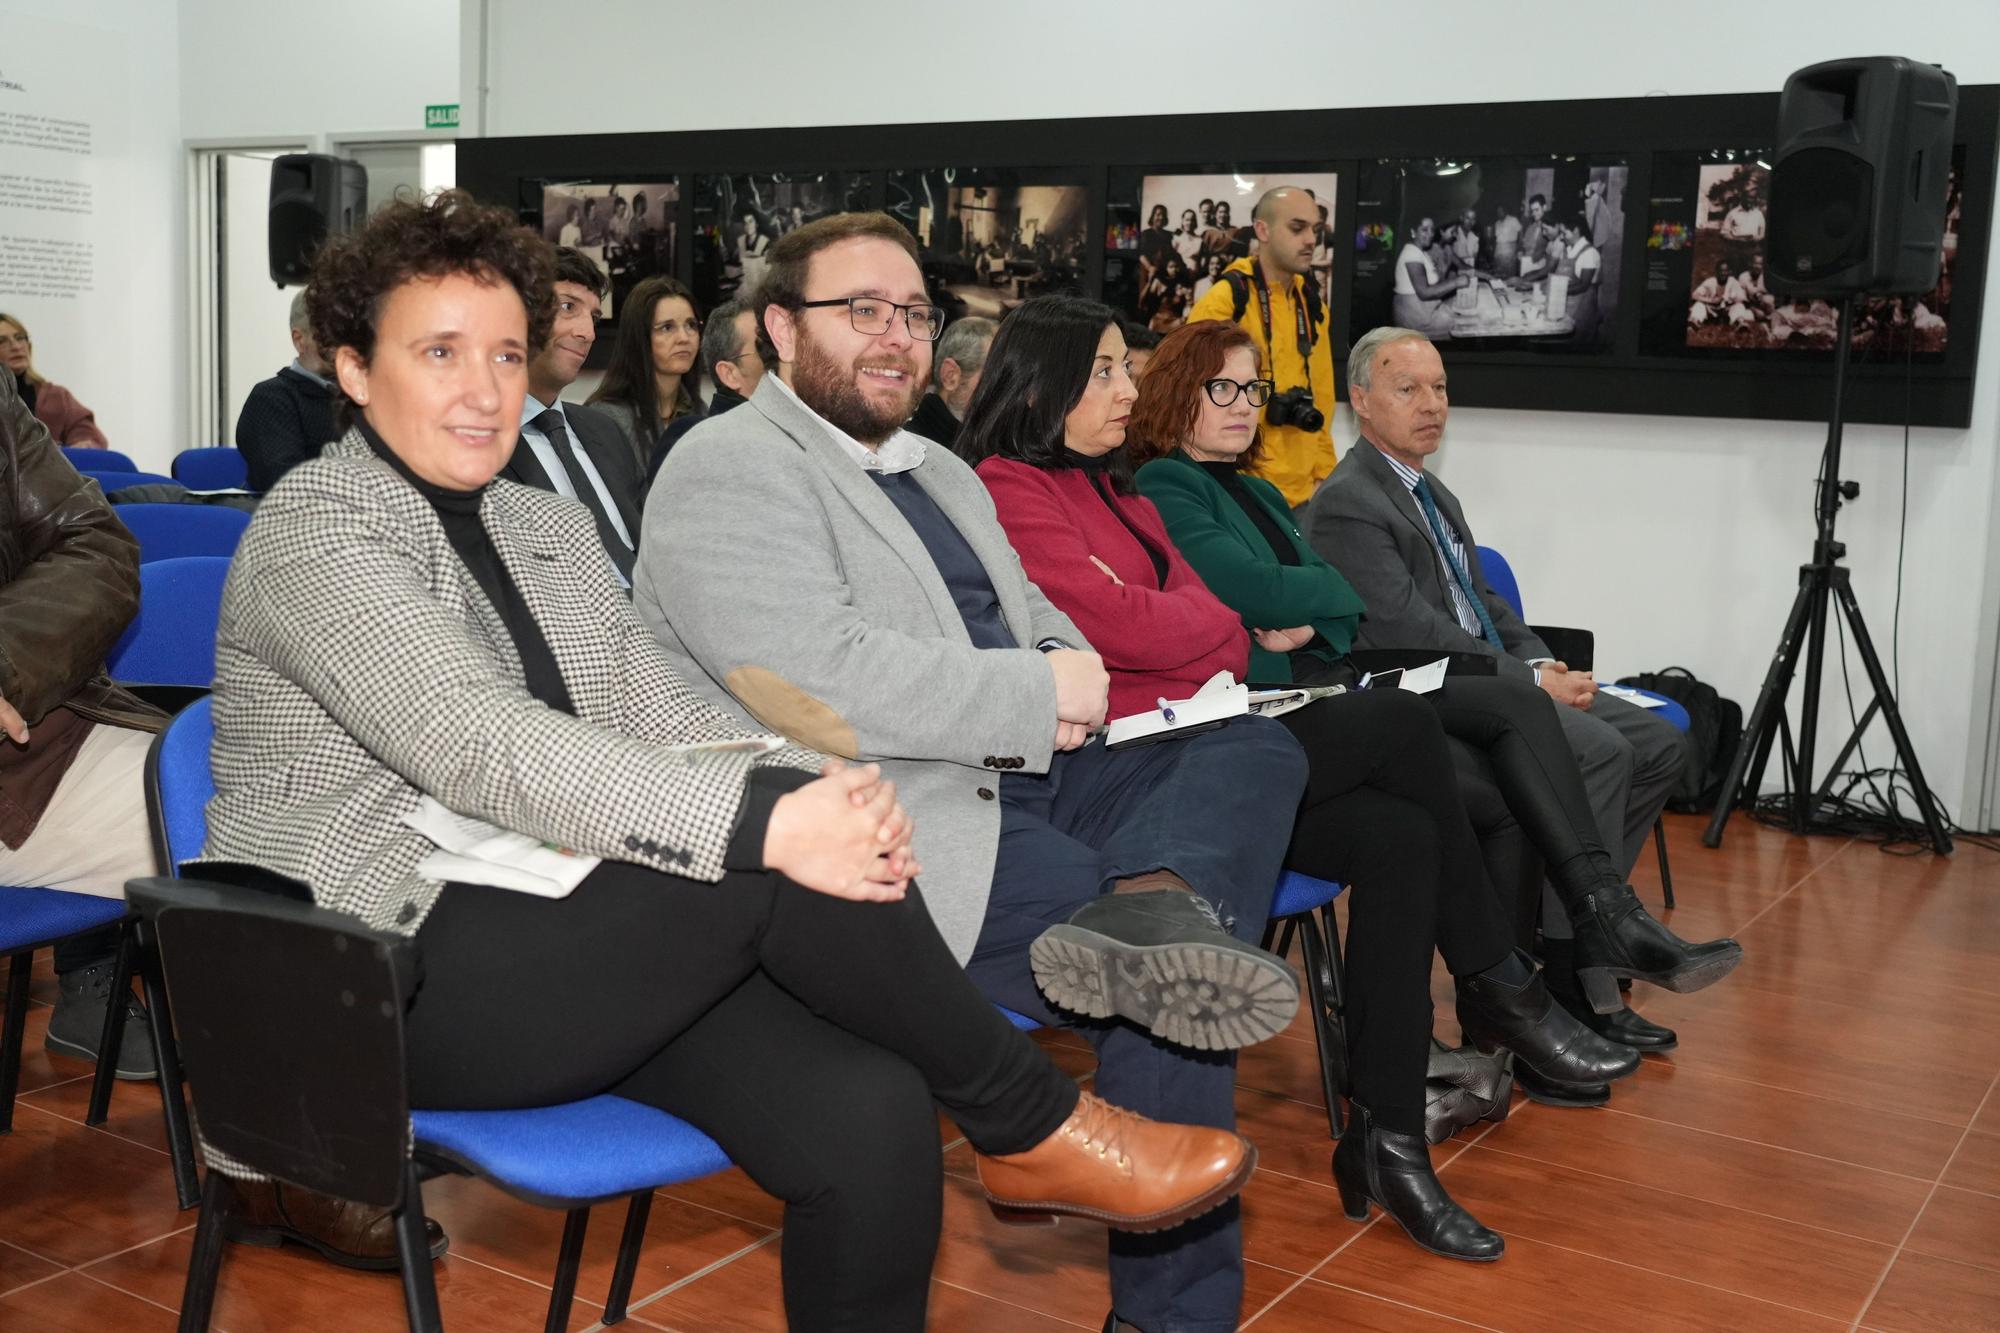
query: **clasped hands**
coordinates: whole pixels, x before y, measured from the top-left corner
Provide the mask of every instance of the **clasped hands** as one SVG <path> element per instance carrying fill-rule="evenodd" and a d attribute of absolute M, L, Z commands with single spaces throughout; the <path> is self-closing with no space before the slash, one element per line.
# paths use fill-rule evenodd
<path fill-rule="evenodd" d="M 1538 664 L 1538 684 L 1559 703 L 1584 711 L 1590 708 L 1598 689 L 1592 673 L 1588 671 L 1572 671 L 1562 661 L 1549 661 Z"/>
<path fill-rule="evenodd" d="M 765 835 L 764 864 L 808 889 L 847 899 L 879 902 L 901 900 L 921 868 L 910 847 L 915 822 L 897 800 L 894 783 L 883 778 L 879 764 L 851 765 L 831 759 L 822 767 L 820 778 L 780 797 L 773 807 Z"/>

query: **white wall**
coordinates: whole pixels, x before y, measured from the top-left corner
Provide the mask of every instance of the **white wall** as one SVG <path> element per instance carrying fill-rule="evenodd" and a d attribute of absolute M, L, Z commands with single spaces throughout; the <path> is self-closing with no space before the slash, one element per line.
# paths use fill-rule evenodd
<path fill-rule="evenodd" d="M 163 468 L 176 448 L 186 412 L 186 358 L 182 349 L 185 236 L 177 103 L 179 88 L 173 5 L 155 0 L 0 0 L 0 76 L 32 86 L 54 77 L 73 82 L 61 92 L 66 106 L 94 108 L 102 118 L 87 173 L 95 192 L 96 216 L 62 225 L 58 234 L 94 242 L 95 290 L 81 297 L 18 299 L 0 285 L 0 310 L 16 304 L 35 335 L 38 369 L 70 388 L 91 408 L 114 446 L 132 455 L 143 469 Z M 72 71 L 62 52 L 81 51 L 87 61 Z"/>
<path fill-rule="evenodd" d="M 1450 0 L 1432 11 L 1418 60 L 1408 26 L 1355 3 L 1292 7 L 1275 18 L 1244 10 L 1237 48 L 1198 53 L 1185 34 L 1214 29 L 1216 10 L 1208 0 L 1159 0 L 1146 6 L 1079 6 L 1072 0 L 1012 0 L 999 29 L 986 8 L 891 0 L 858 10 L 815 0 L 778 0 L 759 11 L 758 32 L 694 22 L 653 0 L 604 0 L 590 7 L 589 27 L 624 39 L 594 46 L 587 89 L 555 73 L 548 54 L 571 41 L 581 14 L 534 0 L 462 0 L 467 133 L 477 133 L 484 85 L 484 133 L 513 135 L 1050 117 L 1775 91 L 1792 70 L 1821 59 L 1886 52 L 1942 60 L 1965 83 L 2000 81 L 2000 3 L 1952 0 L 1913 10 L 1844 0 L 1692 0 L 1665 19 L 1620 6 L 1599 7 L 1584 21 L 1539 26 L 1532 56 L 1495 58 L 1490 43 L 1454 38 L 1456 8 L 1476 27 L 1491 21 L 1491 7 Z M 1679 419 L 1466 409 L 1456 412 L 1440 471 L 1471 504 L 1481 538 L 1509 551 L 1537 619 L 1594 626 L 1608 673 L 1684 664 L 1750 707 L 1812 543 L 1811 486 L 1824 426 L 1696 418 Z M 1929 778 L 1956 814 L 1970 817 L 1988 721 L 1987 681 L 2000 617 L 2000 539 L 1991 532 L 2000 482 L 2000 263 L 1991 263 L 1977 402 L 1970 430 L 1917 430 L 1912 441 L 1902 651 L 1904 712 Z M 1847 432 L 1845 475 L 1862 482 L 1862 499 L 1841 516 L 1855 586 L 1883 655 L 1890 649 L 1901 432 L 1860 426 Z M 1836 671 L 1823 703 L 1823 760 L 1847 730 Z M 1878 723 L 1868 757 L 1885 763 L 1888 743 Z M 1300 77 L 1321 51 L 1325 75 Z"/>

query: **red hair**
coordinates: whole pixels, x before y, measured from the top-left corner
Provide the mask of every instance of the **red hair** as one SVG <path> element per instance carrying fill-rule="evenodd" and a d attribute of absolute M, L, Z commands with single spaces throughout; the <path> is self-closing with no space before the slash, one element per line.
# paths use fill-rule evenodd
<path fill-rule="evenodd" d="M 1140 376 L 1138 397 L 1127 425 L 1125 447 L 1133 467 L 1177 452 L 1193 432 L 1204 400 L 1206 382 L 1219 376 L 1228 354 L 1241 347 L 1257 352 L 1254 339 L 1236 323 L 1206 320 L 1185 325 L 1164 337 Z M 1262 437 L 1258 429 L 1249 448 L 1237 460 L 1239 468 L 1253 470 L 1262 457 Z"/>

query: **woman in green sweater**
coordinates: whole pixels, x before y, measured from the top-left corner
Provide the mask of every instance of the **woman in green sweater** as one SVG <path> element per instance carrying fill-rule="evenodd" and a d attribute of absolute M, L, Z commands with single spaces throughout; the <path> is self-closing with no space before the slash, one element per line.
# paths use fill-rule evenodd
<path fill-rule="evenodd" d="M 1157 508 L 1176 547 L 1218 598 L 1237 611 L 1252 634 L 1251 681 L 1358 685 L 1361 673 L 1348 653 L 1365 606 L 1339 571 L 1318 557 L 1292 522 L 1289 506 L 1274 486 L 1248 473 L 1258 456 L 1257 418 L 1272 386 L 1260 376 L 1257 346 L 1237 325 L 1211 321 L 1186 326 L 1166 337 L 1149 364 L 1126 433 L 1139 489 Z M 1580 774 L 1547 694 L 1528 683 L 1495 676 L 1453 674 L 1431 698 L 1447 732 L 1485 754 L 1508 808 L 1540 853 L 1575 928 L 1575 972 L 1603 995 L 1609 977 L 1631 977 L 1685 992 L 1724 976 L 1741 952 L 1733 940 L 1688 945 L 1651 917 L 1618 871 L 1597 830 Z M 1613 998 L 1606 1012 L 1583 1016 L 1602 1034 L 1638 1049 L 1660 1051 L 1676 1044 L 1673 1032 L 1646 1022 Z M 1519 1081 L 1537 1100 L 1576 1100 L 1543 1096 L 1532 1069 L 1522 1068 Z M 1552 988 L 1576 997 L 1575 979 L 1551 977 Z"/>

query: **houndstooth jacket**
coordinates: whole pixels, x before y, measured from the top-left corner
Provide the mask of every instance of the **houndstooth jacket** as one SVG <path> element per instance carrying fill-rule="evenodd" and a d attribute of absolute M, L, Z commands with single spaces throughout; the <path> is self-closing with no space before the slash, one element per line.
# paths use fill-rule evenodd
<path fill-rule="evenodd" d="M 719 880 L 751 767 L 774 764 L 817 770 L 823 758 L 801 747 L 684 759 L 662 745 L 760 735 L 696 695 L 672 668 L 614 580 L 588 511 L 576 501 L 500 479 L 490 485 L 479 511 L 496 549 L 555 656 L 578 715 L 555 712 L 531 697 L 507 628 L 453 549 L 430 504 L 352 432 L 285 477 L 262 501 L 237 551 L 224 592 L 217 646 L 213 798 L 202 860 L 257 864 L 306 883 L 320 906 L 352 914 L 371 927 L 413 936 L 443 889 L 414 871 L 432 845 L 399 821 L 426 793 L 456 812 L 590 853 L 709 882 Z"/>

